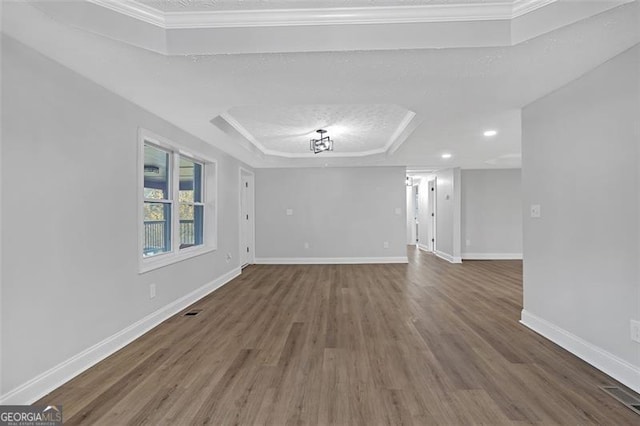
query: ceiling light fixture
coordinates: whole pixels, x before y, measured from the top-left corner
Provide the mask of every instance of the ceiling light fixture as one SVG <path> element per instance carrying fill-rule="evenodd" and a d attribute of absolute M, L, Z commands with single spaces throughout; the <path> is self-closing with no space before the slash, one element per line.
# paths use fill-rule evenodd
<path fill-rule="evenodd" d="M 328 131 L 323 129 L 319 129 L 315 131 L 319 134 L 319 139 L 310 139 L 310 150 L 317 154 L 324 151 L 333 151 L 333 142 L 329 136 L 324 136 Z"/>
<path fill-rule="evenodd" d="M 452 154 L 448 153 L 445 153 L 440 156 L 444 159 L 448 159 L 452 157 Z"/>
<path fill-rule="evenodd" d="M 484 136 L 487 137 L 491 137 L 497 135 L 497 131 L 495 130 L 487 130 L 484 132 Z"/>

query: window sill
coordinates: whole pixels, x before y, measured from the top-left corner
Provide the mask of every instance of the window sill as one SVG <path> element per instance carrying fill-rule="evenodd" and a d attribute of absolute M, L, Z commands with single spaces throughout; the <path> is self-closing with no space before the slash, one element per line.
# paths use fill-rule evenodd
<path fill-rule="evenodd" d="M 156 257 L 141 260 L 139 268 L 139 274 L 142 274 L 180 262 L 189 259 L 216 251 L 216 247 L 200 247 L 195 249 L 191 248 L 184 249 L 184 251 L 177 254 L 173 253 L 168 253 L 159 255 Z"/>

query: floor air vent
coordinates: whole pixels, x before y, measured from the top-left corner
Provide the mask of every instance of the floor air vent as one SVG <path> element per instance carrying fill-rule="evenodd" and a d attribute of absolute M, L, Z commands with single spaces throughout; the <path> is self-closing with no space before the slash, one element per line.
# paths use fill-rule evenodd
<path fill-rule="evenodd" d="M 185 313 L 184 316 L 194 316 L 198 315 L 201 311 L 202 310 L 192 310 Z"/>
<path fill-rule="evenodd" d="M 612 386 L 604 386 L 600 388 L 623 404 L 636 413 L 640 415 L 640 399 L 628 392 L 618 387 Z"/>

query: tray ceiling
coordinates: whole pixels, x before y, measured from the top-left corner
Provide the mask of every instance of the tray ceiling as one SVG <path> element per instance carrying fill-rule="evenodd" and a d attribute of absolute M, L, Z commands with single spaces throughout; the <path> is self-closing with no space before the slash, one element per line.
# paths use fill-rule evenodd
<path fill-rule="evenodd" d="M 315 104 L 317 105 L 253 106 L 241 106 L 232 108 L 220 116 L 245 138 L 254 145 L 264 154 L 291 158 L 308 157 L 314 156 L 309 147 L 310 139 L 318 137 L 316 129 L 323 129 L 328 131 L 327 135 L 334 141 L 334 152 L 323 153 L 323 156 L 340 157 L 350 157 L 380 154 L 396 148 L 404 141 L 405 132 L 415 113 L 397 105 L 387 104 L 347 104 L 329 105 Z"/>
<path fill-rule="evenodd" d="M 567 0 L 430 0 L 323 0 L 132 0 L 38 1 L 24 0 L 32 4 L 51 17 L 63 23 L 156 52 L 168 55 L 349 51 L 372 50 L 479 47 L 514 45 L 602 12 L 632 0 L 613 0 L 582 2 Z"/>
<path fill-rule="evenodd" d="M 340 25 L 316 33 L 303 27 L 257 32 L 248 29 L 204 30 L 188 35 L 186 30 L 168 31 L 87 2 L 4 2 L 3 7 L 3 34 L 21 46 L 31 48 L 163 119 L 253 167 L 281 167 L 398 165 L 402 166 L 484 168 L 516 167 L 519 163 L 521 132 L 520 109 L 640 42 L 640 1 L 613 8 L 628 1 L 580 2 L 560 0 L 518 19 L 528 27 L 540 22 L 551 25 L 543 34 L 517 45 L 495 43 L 489 47 L 403 49 L 397 32 L 410 27 L 406 40 L 432 40 L 439 35 L 481 37 L 484 29 L 495 29 L 495 22 L 461 23 L 451 29 L 449 23 L 420 24 L 421 34 L 412 24 L 384 25 L 354 25 L 349 33 Z M 341 153 L 307 154 L 309 136 L 320 126 L 330 126 L 333 121 L 319 118 L 344 117 L 360 111 L 369 115 L 355 121 L 364 128 L 351 132 L 354 136 L 367 134 L 366 122 L 380 123 L 380 114 L 390 115 L 385 138 L 369 139 L 372 146 L 351 145 L 334 133 L 335 149 L 350 149 Z M 205 41 L 237 42 L 241 39 L 258 53 L 222 55 L 165 54 L 166 50 L 177 52 L 176 43 L 192 48 Z M 416 114 L 384 154 L 362 155 L 369 150 L 384 148 L 402 122 L 393 108 L 385 111 L 379 105 L 398 106 Z M 282 122 L 280 114 L 297 114 L 300 122 Z M 497 129 L 498 135 L 489 138 L 482 136 L 486 129 Z M 299 42 L 304 36 L 315 37 L 306 47 Z M 355 35 L 361 35 L 361 45 L 351 43 Z M 513 31 L 520 27 L 511 25 L 509 34 L 522 37 Z M 567 13 L 553 15 L 561 5 Z M 268 149 L 287 154 L 270 156 Z M 148 40 L 166 42 L 148 46 Z M 228 122 L 238 123 L 235 131 Z M 262 152 L 251 139 L 263 146 Z M 370 49 L 359 49 L 366 42 Z M 297 154 L 304 158 L 285 158 Z"/>

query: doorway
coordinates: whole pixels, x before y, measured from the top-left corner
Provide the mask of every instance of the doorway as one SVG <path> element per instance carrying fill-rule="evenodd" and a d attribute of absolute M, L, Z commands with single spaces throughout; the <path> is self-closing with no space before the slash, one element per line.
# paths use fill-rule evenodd
<path fill-rule="evenodd" d="M 407 174 L 407 225 L 408 243 L 412 245 L 416 245 L 420 250 L 432 252 L 436 250 L 436 195 L 437 187 L 435 174 L 431 172 L 418 173 Z"/>
<path fill-rule="evenodd" d="M 241 268 L 254 263 L 255 259 L 255 220 L 254 216 L 255 212 L 254 204 L 255 196 L 254 186 L 255 180 L 254 174 L 248 170 L 240 167 L 240 254 L 239 256 Z"/>

